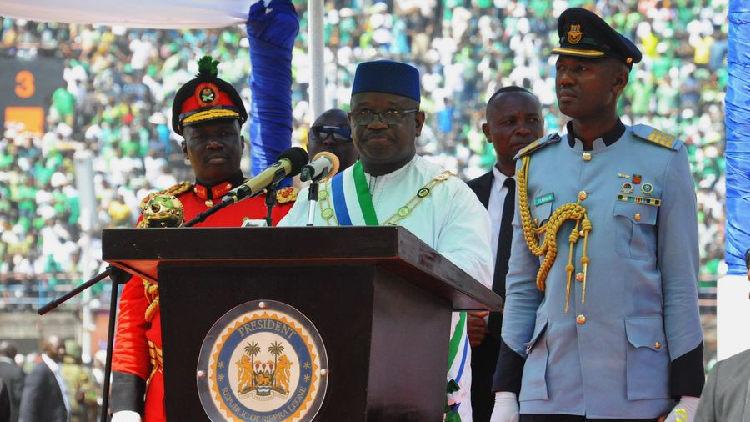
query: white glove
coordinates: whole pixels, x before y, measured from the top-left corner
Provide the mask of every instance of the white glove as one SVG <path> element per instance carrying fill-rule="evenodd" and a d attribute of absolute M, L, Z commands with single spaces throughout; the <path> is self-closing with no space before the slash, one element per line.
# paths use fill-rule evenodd
<path fill-rule="evenodd" d="M 490 422 L 518 422 L 519 418 L 519 407 L 516 395 L 516 393 L 499 391 L 495 393 L 495 400 L 492 414 Z"/>
<path fill-rule="evenodd" d="M 124 410 L 120 411 L 114 412 L 111 422 L 142 422 L 141 415 L 136 412 L 128 410 Z"/>
<path fill-rule="evenodd" d="M 696 413 L 699 401 L 699 398 L 686 396 L 682 396 L 681 399 L 668 415 L 665 422 L 692 422 Z"/>

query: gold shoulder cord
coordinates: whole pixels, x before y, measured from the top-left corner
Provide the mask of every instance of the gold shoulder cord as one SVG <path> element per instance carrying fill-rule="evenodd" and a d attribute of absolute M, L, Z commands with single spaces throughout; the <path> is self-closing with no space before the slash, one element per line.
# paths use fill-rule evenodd
<path fill-rule="evenodd" d="M 537 288 L 541 291 L 545 290 L 547 277 L 557 255 L 556 239 L 558 230 L 566 220 L 573 220 L 577 223 L 568 238 L 570 245 L 568 262 L 566 267 L 567 277 L 567 285 L 565 310 L 567 314 L 570 293 L 572 276 L 575 269 L 573 262 L 573 247 L 581 235 L 584 239 L 581 261 L 583 269 L 582 292 L 582 303 L 585 303 L 585 296 L 588 265 L 590 261 L 587 255 L 587 245 L 588 235 L 592 228 L 592 224 L 588 217 L 587 212 L 580 204 L 583 199 L 579 197 L 578 202 L 565 204 L 556 209 L 549 218 L 548 222 L 540 227 L 536 223 L 532 222 L 528 198 L 528 174 L 530 155 L 525 155 L 522 159 L 522 166 L 518 176 L 518 197 L 524 237 L 531 252 L 538 256 L 546 254 L 537 275 Z M 540 243 L 540 236 L 544 234 L 544 240 Z"/>
<path fill-rule="evenodd" d="M 144 317 L 147 322 L 151 322 L 159 308 L 158 289 L 158 282 L 141 276 L 143 283 L 145 296 L 149 304 L 145 312 L 145 316 Z M 162 191 L 148 195 L 144 199 L 141 204 L 141 208 L 145 206 L 152 197 L 158 194 L 169 194 L 175 196 L 177 196 L 192 189 L 192 182 L 182 182 Z M 139 228 L 147 228 L 145 223 L 142 219 L 136 227 Z"/>

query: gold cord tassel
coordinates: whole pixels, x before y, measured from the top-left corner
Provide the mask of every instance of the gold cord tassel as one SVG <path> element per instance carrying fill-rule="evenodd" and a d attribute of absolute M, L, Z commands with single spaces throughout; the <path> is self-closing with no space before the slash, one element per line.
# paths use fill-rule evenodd
<path fill-rule="evenodd" d="M 579 237 L 578 230 L 579 225 L 579 221 L 576 221 L 576 225 L 569 235 L 569 253 L 568 262 L 566 266 L 567 279 L 566 292 L 565 313 L 568 313 L 569 307 L 569 298 L 570 294 L 572 277 L 575 270 L 573 263 L 573 248 Z"/>
<path fill-rule="evenodd" d="M 582 256 L 580 260 L 583 270 L 582 293 L 582 304 L 586 303 L 585 302 L 586 287 L 587 277 L 587 271 L 590 260 L 587 254 L 587 245 L 589 232 L 592 230 L 593 225 L 586 214 L 582 223 L 582 229 L 584 240 L 582 252 Z"/>

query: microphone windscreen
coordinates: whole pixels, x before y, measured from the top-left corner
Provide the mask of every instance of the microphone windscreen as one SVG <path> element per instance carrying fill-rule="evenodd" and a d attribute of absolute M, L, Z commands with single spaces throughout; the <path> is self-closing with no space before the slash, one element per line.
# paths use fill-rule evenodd
<path fill-rule="evenodd" d="M 291 172 L 286 176 L 291 177 L 295 176 L 300 173 L 302 167 L 306 165 L 308 162 L 309 157 L 307 151 L 300 147 L 293 147 L 286 150 L 279 155 L 279 160 L 283 159 L 287 159 L 291 162 L 292 166 Z"/>
<path fill-rule="evenodd" d="M 322 151 L 324 152 L 320 152 L 314 156 L 312 162 L 319 158 L 324 157 L 329 160 L 332 164 L 332 168 L 330 172 L 324 177 L 321 179 L 323 180 L 331 178 L 336 174 L 337 174 L 339 170 L 339 166 L 340 166 L 338 157 L 334 154 L 330 152 Z"/>

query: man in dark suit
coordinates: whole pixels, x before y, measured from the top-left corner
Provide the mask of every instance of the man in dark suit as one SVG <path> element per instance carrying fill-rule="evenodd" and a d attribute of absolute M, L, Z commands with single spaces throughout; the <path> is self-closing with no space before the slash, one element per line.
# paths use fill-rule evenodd
<path fill-rule="evenodd" d="M 18 414 L 24 383 L 24 374 L 22 369 L 13 360 L 17 354 L 17 350 L 14 345 L 6 341 L 0 342 L 0 380 L 3 380 L 5 385 L 8 390 L 10 405 L 10 422 L 18 422 Z"/>
<path fill-rule="evenodd" d="M 59 337 L 53 335 L 48 337 L 45 342 L 41 359 L 35 366 L 27 378 L 24 387 L 19 416 L 19 422 L 68 422 L 69 407 L 65 385 L 59 373 L 59 366 L 65 353 L 64 344 Z"/>
<path fill-rule="evenodd" d="M 11 402 L 9 390 L 7 385 L 1 377 L 0 379 L 0 421 L 9 421 L 11 417 Z"/>
<path fill-rule="evenodd" d="M 482 126 L 485 136 L 495 149 L 497 162 L 491 171 L 468 183 L 480 201 L 489 211 L 492 224 L 492 243 L 495 260 L 493 283 L 493 291 L 505 298 L 505 281 L 510 253 L 515 194 L 515 164 L 514 157 L 519 150 L 543 136 L 544 129 L 541 106 L 537 98 L 526 89 L 510 86 L 499 89 L 489 100 L 486 109 L 486 121 Z M 492 390 L 492 383 L 501 343 L 502 313 L 470 312 L 468 322 L 468 331 L 472 352 L 472 403 L 474 422 L 486 422 L 490 420 L 495 397 Z"/>

